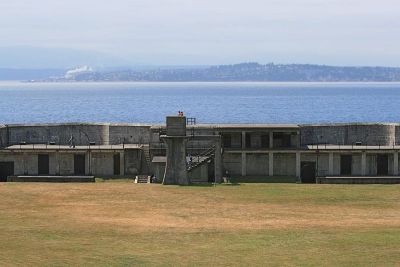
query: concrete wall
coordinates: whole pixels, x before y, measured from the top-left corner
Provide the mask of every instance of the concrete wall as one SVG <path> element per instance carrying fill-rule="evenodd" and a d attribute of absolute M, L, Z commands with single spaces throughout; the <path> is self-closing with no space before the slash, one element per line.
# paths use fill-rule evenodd
<path fill-rule="evenodd" d="M 60 144 L 67 144 L 71 136 L 74 136 L 76 145 L 86 145 L 90 141 L 99 144 L 118 144 L 123 142 L 128 143 L 140 143 L 159 142 L 158 131 L 155 127 L 151 130 L 151 125 L 127 124 L 107 124 L 68 123 L 64 124 L 60 124 L 8 125 L 9 144 L 17 144 L 22 141 L 29 143 L 46 143 L 51 141 Z M 350 145 L 359 142 L 370 145 L 393 145 L 393 143 L 400 144 L 400 124 L 333 124 L 331 125 L 301 125 L 300 128 L 302 144 L 313 144 L 320 143 Z M 193 128 L 195 135 L 211 135 L 216 132 L 215 128 L 211 126 L 197 127 L 192 127 L 188 126 L 187 134 L 191 136 Z M 251 142 L 253 147 L 260 147 L 260 136 L 267 133 L 269 129 L 265 129 L 265 133 L 251 132 L 251 125 L 247 126 L 243 125 L 243 131 L 248 130 L 252 136 Z M 232 146 L 236 147 L 240 147 L 242 138 L 240 131 L 232 132 L 226 131 L 221 128 L 220 131 L 232 135 Z M 7 129 L 4 125 L 0 125 L 0 147 L 7 143 Z M 293 146 L 297 143 L 298 136 L 293 135 L 291 139 Z"/>
<path fill-rule="evenodd" d="M 91 154 L 91 171 L 93 175 L 98 176 L 113 176 L 114 174 L 114 161 L 113 157 L 114 153 L 100 153 L 96 152 Z"/>
<path fill-rule="evenodd" d="M 300 127 L 301 135 L 301 142 L 303 145 L 308 144 L 318 144 L 316 143 L 325 144 L 323 143 L 332 144 L 351 145 L 357 142 L 362 142 L 363 144 L 374 145 L 393 145 L 396 139 L 396 124 L 343 124 L 341 125 L 305 125 Z"/>
<path fill-rule="evenodd" d="M 246 174 L 252 176 L 250 175 L 261 176 L 268 176 L 269 171 L 268 168 L 268 154 L 254 154 L 248 153 L 246 156 Z"/>
<path fill-rule="evenodd" d="M 0 148 L 2 147 L 6 147 L 7 145 L 7 129 L 4 125 L 0 125 Z"/>
<path fill-rule="evenodd" d="M 60 175 L 73 175 L 74 173 L 74 154 L 70 153 L 60 153 L 59 156 L 59 163 Z"/>
<path fill-rule="evenodd" d="M 56 125 L 35 125 L 21 126 L 15 125 L 9 126 L 9 145 L 18 144 L 22 141 L 29 143 L 39 143 L 56 142 L 56 144 L 69 144 L 69 141 L 72 135 L 74 138 L 75 145 L 88 145 L 89 141 L 98 144 L 103 144 L 108 143 L 108 125 L 80 124 L 62 124 Z"/>
<path fill-rule="evenodd" d="M 369 176 L 376 176 L 377 174 L 377 155 L 375 154 L 367 154 L 366 157 L 366 175 Z"/>
<path fill-rule="evenodd" d="M 144 156 L 141 150 L 131 149 L 133 150 L 126 150 L 124 154 L 125 154 L 125 174 L 128 175 L 132 175 L 143 174 L 143 166 L 145 162 Z"/>
<path fill-rule="evenodd" d="M 191 182 L 195 182 L 193 183 L 199 182 L 203 183 L 208 182 L 208 171 L 209 167 L 208 164 L 203 164 L 198 167 L 188 172 L 188 176 Z"/>
<path fill-rule="evenodd" d="M 274 153 L 274 176 L 295 176 L 296 174 L 296 154 L 294 153 Z"/>
<path fill-rule="evenodd" d="M 132 143 L 147 144 L 151 141 L 151 133 L 150 126 L 143 126 L 137 125 L 139 126 L 123 125 L 109 125 L 109 140 L 110 144 Z"/>
<path fill-rule="evenodd" d="M 139 143 L 146 144 L 150 142 L 151 138 L 150 125 L 108 124 L 89 124 L 84 123 L 80 124 L 59 124 L 37 125 L 9 125 L 9 145 L 18 144 L 23 141 L 29 143 L 40 143 L 57 142 L 55 144 L 68 145 L 72 135 L 74 137 L 75 145 L 88 145 L 89 142 L 94 142 L 97 144 L 120 144 L 124 142 L 127 143 Z M 5 127 L 0 127 L 0 146 L 6 143 L 7 132 Z"/>
<path fill-rule="evenodd" d="M 228 170 L 228 171 L 230 175 L 239 176 L 241 175 L 241 165 L 242 167 L 241 160 L 241 154 L 235 154 L 225 153 L 223 156 L 223 162 L 224 170 Z"/>
<path fill-rule="evenodd" d="M 397 145 L 400 144 L 400 125 L 396 125 L 395 128 L 395 141 Z"/>

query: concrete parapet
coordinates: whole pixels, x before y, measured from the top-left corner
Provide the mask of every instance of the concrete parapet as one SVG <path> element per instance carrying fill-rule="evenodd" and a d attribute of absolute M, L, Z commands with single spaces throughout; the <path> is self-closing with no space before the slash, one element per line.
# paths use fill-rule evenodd
<path fill-rule="evenodd" d="M 352 145 L 358 143 L 370 145 L 376 145 L 387 146 L 394 145 L 396 140 L 396 124 L 360 124 L 357 123 L 353 124 L 343 124 L 321 125 L 304 125 L 300 126 L 301 138 L 301 145 L 314 144 L 329 144 Z"/>

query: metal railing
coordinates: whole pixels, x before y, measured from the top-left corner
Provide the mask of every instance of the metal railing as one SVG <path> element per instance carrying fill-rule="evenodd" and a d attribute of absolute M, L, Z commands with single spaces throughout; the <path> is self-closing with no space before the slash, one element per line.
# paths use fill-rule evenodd
<path fill-rule="evenodd" d="M 356 142 L 348 145 L 342 144 L 329 144 L 325 143 L 309 144 L 305 145 L 305 147 L 309 147 L 312 149 L 317 149 L 315 150 L 323 149 L 325 150 L 330 148 L 339 150 L 346 149 L 366 149 L 377 149 L 379 150 L 384 149 L 382 150 L 389 149 L 398 149 L 398 148 L 394 141 L 391 145 L 383 145 L 379 143 L 378 144 L 368 145 L 368 143 L 363 144 L 361 143 Z"/>
<path fill-rule="evenodd" d="M 205 151 L 197 155 L 191 157 L 193 158 L 197 158 L 197 162 L 193 164 L 191 162 L 187 168 L 189 171 L 201 165 L 206 161 L 213 157 L 215 154 L 215 146 L 212 146 Z"/>
<path fill-rule="evenodd" d="M 187 119 L 186 117 L 186 124 L 189 125 L 196 125 L 196 118 L 192 117 L 188 117 Z"/>

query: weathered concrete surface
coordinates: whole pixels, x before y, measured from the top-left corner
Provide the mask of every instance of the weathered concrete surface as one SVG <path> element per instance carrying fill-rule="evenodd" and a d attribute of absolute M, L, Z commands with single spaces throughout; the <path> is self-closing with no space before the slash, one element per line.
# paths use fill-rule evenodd
<path fill-rule="evenodd" d="M 10 176 L 7 178 L 7 182 L 34 182 L 53 183 L 91 183 L 95 182 L 95 177 L 93 176 Z"/>
<path fill-rule="evenodd" d="M 176 184 L 181 185 L 189 185 L 190 181 L 187 173 L 186 158 L 186 149 L 187 137 L 164 137 L 163 140 L 167 145 L 167 161 L 163 180 L 163 184 L 168 185 L 172 185 Z"/>
<path fill-rule="evenodd" d="M 388 154 L 388 175 L 399 175 L 400 124 L 364 124 L 298 125 L 253 125 L 249 124 L 235 125 L 189 125 L 185 131 L 175 132 L 177 134 L 200 136 L 229 136 L 230 147 L 223 147 L 223 153 L 220 160 L 215 157 L 215 171 L 223 173 L 227 170 L 231 176 L 295 176 L 298 172 L 298 163 L 296 169 L 296 153 L 301 152 L 301 161 L 316 162 L 317 176 L 340 176 L 340 155 L 352 155 L 352 175 L 377 176 L 377 154 Z M 0 125 L 0 162 L 14 162 L 14 175 L 38 175 L 38 154 L 49 154 L 49 175 L 74 175 L 74 153 L 85 153 L 85 173 L 101 176 L 110 176 L 114 174 L 113 157 L 114 153 L 120 153 L 120 174 L 129 176 L 145 173 L 149 174 L 156 173 L 155 169 L 148 169 L 145 157 L 140 149 L 140 144 L 160 144 L 160 129 L 168 130 L 165 125 L 89 123 L 69 123 L 65 124 Z M 187 142 L 188 153 L 195 154 L 216 143 L 212 137 L 211 139 L 191 140 Z M 295 141 L 301 138 L 302 143 L 295 147 L 278 147 L 281 141 L 275 140 L 277 147 L 264 146 L 274 142 L 273 133 L 291 133 L 290 142 L 296 146 Z M 165 155 L 165 147 L 158 150 L 152 150 L 150 156 Z M 68 147 L 70 135 L 74 136 L 75 148 Z M 306 144 L 329 143 L 318 147 Z M 185 121 L 179 116 L 179 125 L 183 126 Z M 26 146 L 19 146 L 20 141 L 28 142 Z M 96 146 L 88 146 L 88 141 L 95 142 Z M 49 142 L 56 142 L 55 146 L 45 144 Z M 355 142 L 361 142 L 362 146 L 356 146 Z M 159 178 L 163 178 L 164 172 Z"/>
<path fill-rule="evenodd" d="M 186 131 L 186 117 L 176 116 L 168 116 L 166 119 L 166 132 L 167 136 L 171 137 L 174 136 L 186 136 L 187 132 Z"/>
<path fill-rule="evenodd" d="M 296 154 L 294 153 L 274 153 L 274 176 L 295 176 L 296 174 Z"/>
<path fill-rule="evenodd" d="M 247 166 L 247 175 L 254 176 L 268 176 L 269 171 L 268 164 L 268 160 L 269 158 L 268 154 L 256 154 L 248 153 L 246 158 L 247 162 L 246 164 Z"/>
<path fill-rule="evenodd" d="M 396 124 L 334 124 L 330 125 L 300 125 L 301 139 L 301 144 L 323 144 L 325 143 L 330 144 L 351 145 L 361 141 L 363 144 L 374 145 L 393 145 L 396 140 L 396 130 Z"/>
<path fill-rule="evenodd" d="M 109 125 L 109 135 L 108 139 L 110 144 L 120 144 L 124 143 L 143 144 L 148 144 L 151 140 L 151 131 L 149 126 L 144 125 L 114 124 Z"/>
<path fill-rule="evenodd" d="M 242 164 L 241 159 L 241 154 L 237 154 L 225 153 L 223 156 L 223 161 L 224 169 L 228 171 L 230 175 L 239 176 L 241 175 L 241 168 Z"/>
<path fill-rule="evenodd" d="M 162 141 L 167 145 L 167 149 L 166 153 L 167 161 L 163 180 L 163 184 L 168 185 L 174 184 L 183 185 L 189 185 L 190 181 L 187 170 L 187 166 L 186 155 L 187 157 L 186 146 L 188 141 L 188 137 L 186 137 L 186 117 L 180 116 L 168 116 L 166 119 L 166 131 L 167 135 L 161 137 Z"/>
<path fill-rule="evenodd" d="M 208 164 L 201 164 L 201 165 L 192 170 L 193 171 L 188 172 L 188 176 L 191 183 L 207 183 L 209 179 L 208 172 Z"/>
<path fill-rule="evenodd" d="M 400 184 L 400 177 L 396 177 L 390 176 L 392 177 L 318 177 L 317 179 L 317 183 L 324 184 Z"/>

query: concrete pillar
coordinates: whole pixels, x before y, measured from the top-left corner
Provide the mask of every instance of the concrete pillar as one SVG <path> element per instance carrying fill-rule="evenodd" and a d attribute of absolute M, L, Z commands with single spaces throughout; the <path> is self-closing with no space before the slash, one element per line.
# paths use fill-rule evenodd
<path fill-rule="evenodd" d="M 273 131 L 270 131 L 269 136 L 269 147 L 272 148 L 273 148 Z"/>
<path fill-rule="evenodd" d="M 274 154 L 273 152 L 269 152 L 268 162 L 269 166 L 268 171 L 269 169 L 269 176 L 274 176 Z"/>
<path fill-rule="evenodd" d="M 362 176 L 366 176 L 366 152 L 362 152 L 361 159 L 361 174 Z"/>
<path fill-rule="evenodd" d="M 56 168 L 55 173 L 56 175 L 60 175 L 60 152 L 58 151 L 55 152 Z"/>
<path fill-rule="evenodd" d="M 296 176 L 299 180 L 300 179 L 301 173 L 301 154 L 300 152 L 296 152 Z"/>
<path fill-rule="evenodd" d="M 163 182 L 164 185 L 172 185 L 176 184 L 181 185 L 186 185 L 191 184 L 187 173 L 186 158 L 186 149 L 187 137 L 165 137 L 162 139 L 167 145 L 167 160 Z"/>
<path fill-rule="evenodd" d="M 166 130 L 167 135 L 160 137 L 163 142 L 167 144 L 167 159 L 163 181 L 163 184 L 171 184 L 186 185 L 190 184 L 190 181 L 187 170 L 186 151 L 186 145 L 189 137 L 186 137 L 186 117 L 182 116 L 170 116 L 166 118 Z"/>
<path fill-rule="evenodd" d="M 301 136 L 300 131 L 297 131 L 297 146 L 298 148 L 301 147 L 302 143 L 301 145 Z"/>
<path fill-rule="evenodd" d="M 333 176 L 334 174 L 334 155 L 331 151 L 331 153 L 329 153 L 328 166 L 328 175 Z"/>
<path fill-rule="evenodd" d="M 22 161 L 23 173 L 21 174 L 26 175 L 28 174 L 27 161 L 27 155 L 24 151 L 22 158 Z"/>
<path fill-rule="evenodd" d="M 394 152 L 393 157 L 394 160 L 393 165 L 393 174 L 394 176 L 398 176 L 399 174 L 399 167 L 398 162 L 399 164 L 399 157 L 398 159 L 399 154 L 398 152 Z"/>
<path fill-rule="evenodd" d="M 222 156 L 221 149 L 222 151 L 221 144 L 221 139 L 218 139 L 215 145 L 215 155 L 214 159 L 215 175 L 215 182 L 217 183 L 221 183 L 223 174 L 222 175 L 223 170 Z"/>
<path fill-rule="evenodd" d="M 85 175 L 91 174 L 92 173 L 91 166 L 92 168 L 91 164 L 92 166 L 91 157 L 92 159 L 91 151 L 89 151 L 85 153 Z"/>
<path fill-rule="evenodd" d="M 242 176 L 246 176 L 246 171 L 247 167 L 246 164 L 247 166 L 246 162 L 247 164 L 246 159 L 247 161 L 246 157 L 246 153 L 242 152 L 242 163 L 241 167 L 242 165 L 242 171 L 241 169 Z"/>
<path fill-rule="evenodd" d="M 241 145 L 242 149 L 246 149 L 246 132 L 244 131 L 242 131 L 242 140 Z"/>
<path fill-rule="evenodd" d="M 124 151 L 119 153 L 120 155 L 120 175 L 123 176 L 125 175 L 125 155 Z"/>

